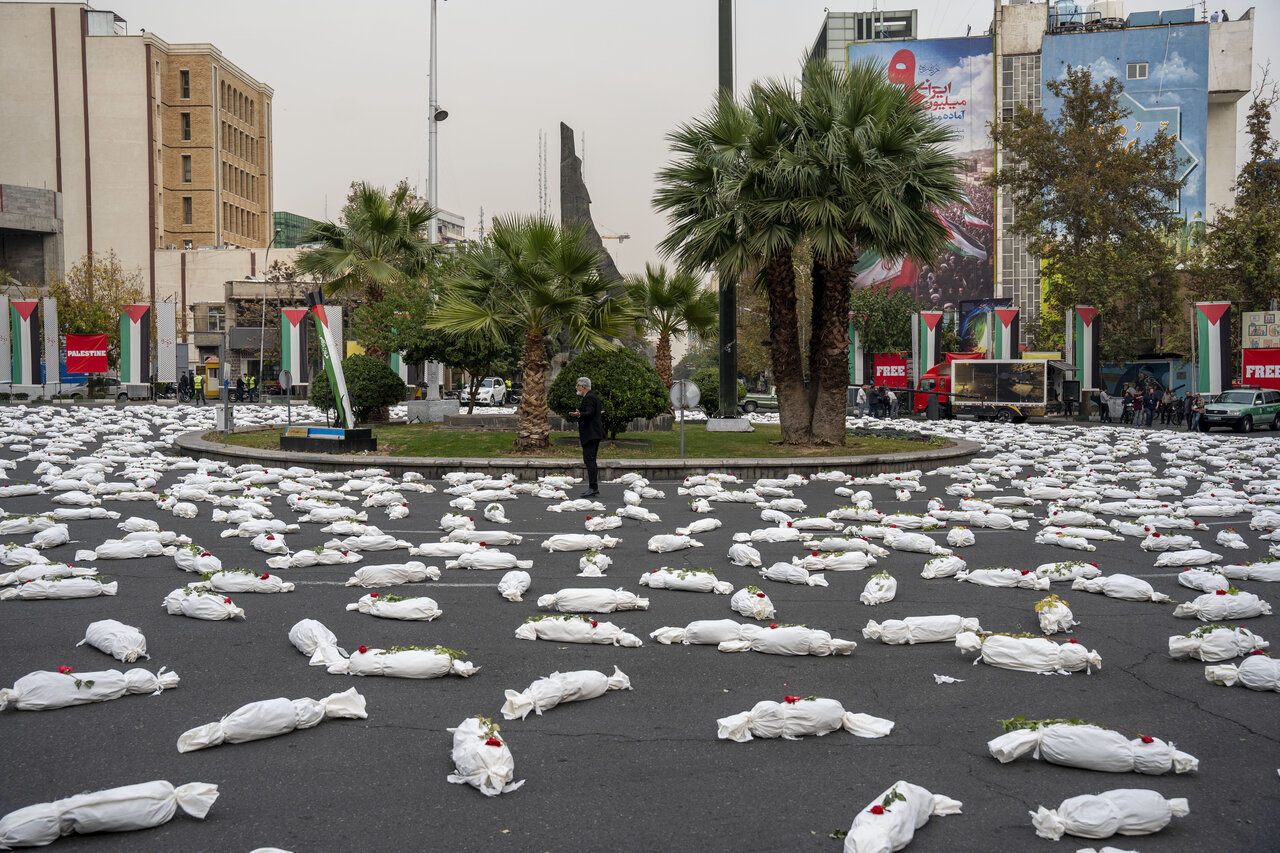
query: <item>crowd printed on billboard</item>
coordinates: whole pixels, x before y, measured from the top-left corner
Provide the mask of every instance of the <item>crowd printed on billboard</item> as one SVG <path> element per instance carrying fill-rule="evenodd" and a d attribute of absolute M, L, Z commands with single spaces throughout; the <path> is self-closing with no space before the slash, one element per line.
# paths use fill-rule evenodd
<path fill-rule="evenodd" d="M 1242 316 L 1243 348 L 1247 349 L 1270 348 L 1280 348 L 1280 312 L 1274 311 L 1264 312 L 1244 312 Z"/>
<path fill-rule="evenodd" d="M 908 388 L 907 370 L 908 366 L 908 353 L 877 353 L 874 357 L 874 368 L 873 373 L 874 385 L 892 388 Z"/>
<path fill-rule="evenodd" d="M 956 311 L 962 301 L 989 298 L 994 294 L 994 255 L 993 251 L 994 193 L 985 183 L 994 168 L 994 147 L 987 128 L 994 112 L 992 40 L 988 36 L 900 42 L 855 43 L 847 46 L 848 63 L 870 60 L 885 66 L 888 79 L 913 91 L 916 102 L 927 102 L 931 115 L 956 133 L 949 149 L 961 160 L 963 199 L 957 204 L 935 211 L 948 232 L 948 245 L 934 262 L 920 266 L 908 259 L 885 258 L 872 248 L 863 252 L 854 270 L 856 288 L 884 285 L 910 288 L 918 303 L 930 310 Z"/>
<path fill-rule="evenodd" d="M 1137 361 L 1119 363 L 1102 363 L 1101 370 L 1103 385 L 1110 395 L 1119 397 L 1127 393 L 1142 391 L 1154 391 L 1161 396 L 1167 390 L 1180 397 L 1190 389 L 1190 363 L 1180 359 Z"/>
<path fill-rule="evenodd" d="M 1243 351 L 1243 384 L 1247 386 L 1256 386 L 1269 389 L 1280 390 L 1280 348 L 1271 348 L 1248 350 Z"/>

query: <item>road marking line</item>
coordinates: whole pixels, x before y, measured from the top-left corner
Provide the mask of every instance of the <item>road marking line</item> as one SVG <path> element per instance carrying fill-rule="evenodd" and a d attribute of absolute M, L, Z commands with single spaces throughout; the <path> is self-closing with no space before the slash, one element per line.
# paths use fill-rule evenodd
<path fill-rule="evenodd" d="M 461 583 L 420 581 L 413 584 L 400 584 L 403 585 L 429 585 L 433 587 L 497 587 L 498 583 Z M 292 583 L 300 585 L 325 585 L 346 586 L 346 581 L 327 581 L 305 580 L 296 580 Z M 401 586 L 393 584 L 385 586 Z M 384 588 L 381 584 L 377 588 Z"/>

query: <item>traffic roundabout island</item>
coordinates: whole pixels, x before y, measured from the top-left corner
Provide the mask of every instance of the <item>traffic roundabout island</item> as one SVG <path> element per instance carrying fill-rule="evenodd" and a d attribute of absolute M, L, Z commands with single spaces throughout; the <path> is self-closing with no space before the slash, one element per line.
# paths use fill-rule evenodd
<path fill-rule="evenodd" d="M 849 433 L 845 448 L 782 446 L 778 426 L 758 424 L 752 433 L 714 433 L 698 428 L 686 429 L 683 459 L 679 432 L 624 433 L 617 442 L 602 441 L 598 465 L 604 480 L 639 470 L 650 480 L 680 480 L 689 475 L 719 472 L 750 479 L 839 470 L 851 476 L 964 464 L 980 452 L 979 444 L 896 430 L 860 430 Z M 282 427 L 239 430 L 227 436 L 220 432 L 193 431 L 177 437 L 174 450 L 195 459 L 206 458 L 236 464 L 253 463 L 280 467 L 299 466 L 328 471 L 377 467 L 397 476 L 413 471 L 433 480 L 456 470 L 480 471 L 494 475 L 511 474 L 527 478 L 553 473 L 581 472 L 581 452 L 568 433 L 553 433 L 550 447 L 538 453 L 515 452 L 512 432 L 448 430 L 421 424 L 389 423 L 370 426 L 377 449 L 358 453 L 326 453 L 281 449 Z"/>

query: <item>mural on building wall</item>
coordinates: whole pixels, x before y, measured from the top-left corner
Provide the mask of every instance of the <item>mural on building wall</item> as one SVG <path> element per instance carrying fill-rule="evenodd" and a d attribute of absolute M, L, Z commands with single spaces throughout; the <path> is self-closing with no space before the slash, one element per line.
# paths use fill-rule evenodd
<path fill-rule="evenodd" d="M 1068 66 L 1088 67 L 1097 79 L 1118 78 L 1125 87 L 1120 103 L 1131 111 L 1121 127 L 1125 140 L 1149 142 L 1162 129 L 1175 136 L 1179 167 L 1177 175 L 1186 181 L 1180 194 L 1171 204 L 1184 224 L 1178 238 L 1193 241 L 1209 214 L 1206 208 L 1205 158 L 1207 113 L 1209 27 L 1200 25 L 1134 27 L 1118 31 L 1046 36 L 1042 45 L 1042 79 L 1064 79 Z M 1061 101 L 1043 87 L 1042 104 L 1046 117 L 1058 117 Z"/>
<path fill-rule="evenodd" d="M 1014 307 L 1010 298 L 989 298 L 991 299 L 967 300 L 961 301 L 957 315 L 958 335 L 961 343 L 960 352 L 986 352 L 987 326 L 992 317 L 988 312 L 992 309 Z"/>
<path fill-rule="evenodd" d="M 888 79 L 916 90 L 920 99 L 927 99 L 932 115 L 957 133 L 951 149 L 962 159 L 965 202 L 937 212 L 951 235 L 949 246 L 934 263 L 918 266 L 909 260 L 884 258 L 873 250 L 864 253 L 856 269 L 855 286 L 863 287 L 887 283 L 894 287 L 910 287 L 919 302 L 933 310 L 956 311 L 961 301 L 991 298 L 994 294 L 994 255 L 993 251 L 994 193 L 984 182 L 993 169 L 994 149 L 988 131 L 994 107 L 992 39 L 982 37 L 895 42 L 859 43 L 848 45 L 847 58 L 850 63 L 871 59 L 886 65 Z"/>

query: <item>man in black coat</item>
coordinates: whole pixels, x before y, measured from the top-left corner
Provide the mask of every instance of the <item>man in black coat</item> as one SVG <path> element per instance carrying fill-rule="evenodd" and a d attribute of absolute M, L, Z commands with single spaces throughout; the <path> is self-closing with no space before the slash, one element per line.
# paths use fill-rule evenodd
<path fill-rule="evenodd" d="M 584 464 L 588 475 L 588 489 L 581 497 L 592 497 L 598 495 L 598 474 L 596 461 L 599 445 L 603 437 L 602 412 L 601 400 L 591 390 L 591 380 L 587 377 L 579 377 L 576 383 L 576 391 L 582 398 L 579 409 L 570 414 L 579 419 L 579 435 L 582 448 Z"/>

